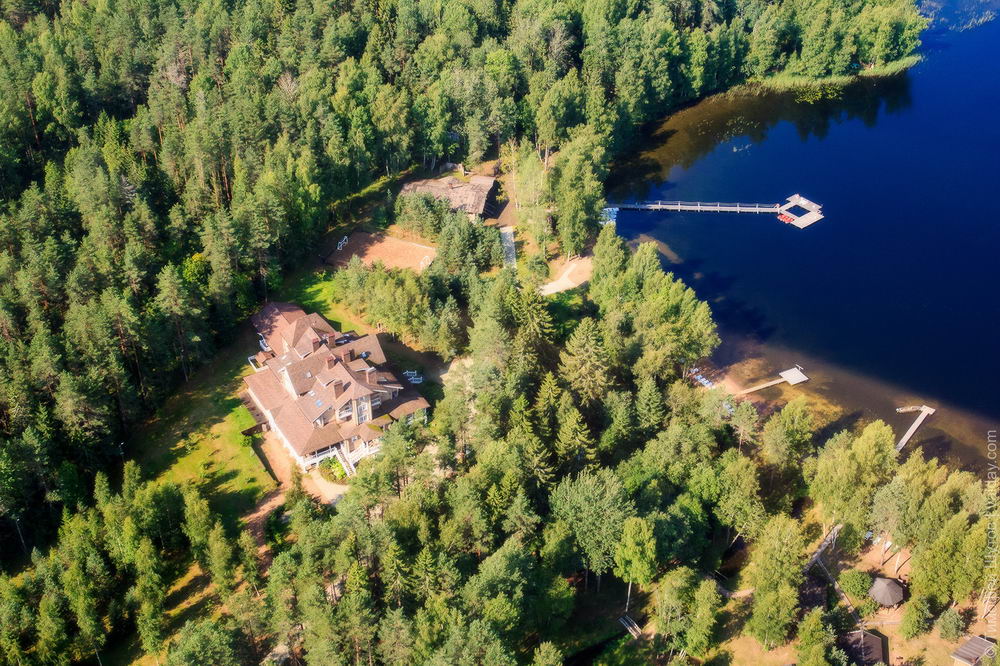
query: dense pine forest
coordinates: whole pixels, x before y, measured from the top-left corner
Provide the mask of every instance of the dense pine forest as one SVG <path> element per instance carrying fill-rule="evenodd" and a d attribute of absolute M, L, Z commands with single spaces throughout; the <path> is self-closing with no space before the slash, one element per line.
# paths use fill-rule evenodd
<path fill-rule="evenodd" d="M 498 235 L 427 201 L 400 199 L 386 216 L 436 242 L 439 257 L 422 276 L 354 263 L 335 276 L 347 306 L 445 358 L 471 358 L 468 376 L 441 399 L 428 428 L 395 430 L 334 512 L 294 492 L 285 507 L 291 521 L 267 569 L 249 537 L 227 534 L 195 489 L 148 481 L 119 445 L 214 353 L 293 269 L 312 259 L 323 233 L 340 222 L 334 205 L 406 171 L 497 158 L 517 185 L 522 210 L 538 212 L 530 235 L 573 255 L 595 240 L 609 161 L 637 138 L 644 123 L 712 92 L 780 73 L 816 79 L 876 69 L 912 54 L 925 23 L 910 1 L 750 0 L 555 1 L 170 2 L 1 0 L 0 17 L 0 565 L 14 577 L 0 576 L 0 662 L 14 664 L 92 660 L 115 638 L 136 630 L 144 650 L 178 664 L 256 662 L 277 645 L 307 663 L 560 663 L 553 639 L 583 593 L 611 574 L 637 586 L 656 582 L 663 655 L 708 651 L 720 599 L 703 580 L 733 539 L 758 544 L 751 567 L 769 613 L 754 614 L 752 633 L 769 646 L 793 634 L 802 535 L 790 512 L 809 495 L 855 544 L 874 521 L 924 551 L 928 566 L 981 549 L 983 490 L 975 480 L 915 458 L 898 465 L 888 429 L 876 424 L 816 448 L 805 407 L 791 404 L 760 429 L 748 409 L 677 383 L 680 373 L 718 344 L 709 308 L 662 269 L 652 245 L 630 256 L 609 225 L 596 242 L 594 279 L 572 323 L 558 326 L 530 278 L 502 270 Z M 193 624 L 168 645 L 162 618 L 165 585 L 190 558 L 211 574 L 226 621 Z M 972 568 L 947 579 L 929 575 L 922 585 L 927 619 L 975 588 Z M 824 620 L 815 621 L 822 659 L 833 653 Z M 930 501 L 937 508 L 930 517 L 909 510 Z"/>

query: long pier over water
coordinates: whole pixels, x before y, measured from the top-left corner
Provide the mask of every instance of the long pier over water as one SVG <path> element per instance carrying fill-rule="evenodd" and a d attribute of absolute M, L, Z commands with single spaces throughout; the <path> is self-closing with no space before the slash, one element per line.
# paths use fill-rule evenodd
<path fill-rule="evenodd" d="M 823 219 L 822 206 L 795 193 L 783 204 L 700 202 L 672 201 L 650 201 L 630 203 L 613 203 L 606 210 L 610 219 L 615 219 L 618 210 L 654 210 L 691 212 L 769 213 L 777 215 L 779 220 L 800 228 L 804 228 Z"/>

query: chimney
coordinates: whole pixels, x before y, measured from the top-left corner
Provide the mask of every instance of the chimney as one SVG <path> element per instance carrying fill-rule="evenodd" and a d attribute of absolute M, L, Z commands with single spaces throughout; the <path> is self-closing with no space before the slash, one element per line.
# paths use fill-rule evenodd
<path fill-rule="evenodd" d="M 334 392 L 334 396 L 337 397 L 344 392 L 344 388 L 343 384 L 341 380 L 334 380 L 332 383 L 333 390 Z"/>

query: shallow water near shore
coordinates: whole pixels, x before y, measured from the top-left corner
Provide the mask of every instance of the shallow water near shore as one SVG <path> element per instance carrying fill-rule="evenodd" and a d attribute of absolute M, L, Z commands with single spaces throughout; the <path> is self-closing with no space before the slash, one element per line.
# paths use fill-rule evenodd
<path fill-rule="evenodd" d="M 825 219 L 802 231 L 766 215 L 639 212 L 621 211 L 617 231 L 629 240 L 657 240 L 674 272 L 712 304 L 724 341 L 713 361 L 744 384 L 768 379 L 798 362 L 812 379 L 805 385 L 770 390 L 764 397 L 789 397 L 799 390 L 841 408 L 838 425 L 882 417 L 902 435 L 915 415 L 895 413 L 896 406 L 926 404 L 938 408 L 911 441 L 931 453 L 971 469 L 983 468 L 989 430 L 1000 426 L 1000 399 L 994 384 L 1000 377 L 1000 296 L 1000 214 L 996 213 L 1000 178 L 1000 20 L 961 30 L 998 5 L 997 1 L 944 11 L 924 36 L 923 61 L 902 76 L 859 81 L 834 98 L 808 101 L 801 94 L 743 91 L 717 96 L 673 114 L 612 170 L 609 201 L 661 199 L 774 203 L 797 192 L 824 205 Z"/>

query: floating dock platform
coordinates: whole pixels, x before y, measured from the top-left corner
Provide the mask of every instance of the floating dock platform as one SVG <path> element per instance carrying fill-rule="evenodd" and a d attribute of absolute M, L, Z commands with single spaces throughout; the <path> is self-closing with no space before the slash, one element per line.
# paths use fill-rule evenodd
<path fill-rule="evenodd" d="M 799 228 L 803 228 L 807 227 L 823 218 L 822 209 L 820 205 L 805 198 L 798 194 L 795 194 L 787 198 L 787 202 L 779 207 L 779 219 L 783 221 Z M 797 208 L 806 211 L 801 214 L 793 213 L 791 210 Z"/>
<path fill-rule="evenodd" d="M 616 221 L 618 210 L 653 210 L 687 212 L 741 213 L 774 214 L 782 221 L 798 228 L 804 228 L 824 218 L 821 205 L 811 201 L 797 194 L 788 197 L 785 204 L 736 203 L 671 201 L 652 201 L 628 203 L 616 203 L 603 210 L 602 223 Z"/>

